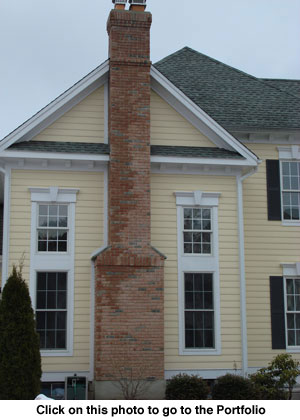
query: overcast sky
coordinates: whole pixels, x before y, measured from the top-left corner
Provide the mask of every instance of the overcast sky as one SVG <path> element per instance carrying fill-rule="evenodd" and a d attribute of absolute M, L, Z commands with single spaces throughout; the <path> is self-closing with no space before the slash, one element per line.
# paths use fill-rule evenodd
<path fill-rule="evenodd" d="M 0 138 L 3 137 L 100 64 L 107 59 L 108 42 L 106 30 L 106 21 L 110 10 L 113 6 L 111 0 L 0 0 Z M 153 22 L 151 32 L 152 61 L 155 62 L 185 46 L 192 48 L 239 69 L 259 77 L 300 79 L 300 0 L 147 0 L 147 10 L 153 13 Z"/>

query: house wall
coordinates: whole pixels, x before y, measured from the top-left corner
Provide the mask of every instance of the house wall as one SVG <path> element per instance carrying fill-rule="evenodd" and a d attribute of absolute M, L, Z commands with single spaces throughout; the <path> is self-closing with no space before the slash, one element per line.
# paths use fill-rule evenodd
<path fill-rule="evenodd" d="M 43 187 L 58 186 L 62 188 L 78 188 L 75 218 L 75 268 L 74 291 L 74 351 L 72 357 L 42 357 L 43 372 L 89 371 L 90 339 L 90 293 L 91 265 L 90 254 L 103 244 L 103 231 L 104 207 L 103 203 L 104 189 L 104 178 L 103 173 L 95 172 L 36 171 L 12 170 L 11 185 L 11 208 L 10 237 L 9 270 L 11 270 L 12 264 L 18 263 L 24 252 L 24 267 L 23 272 L 25 280 L 29 280 L 30 260 L 31 199 L 28 187 Z"/>
<path fill-rule="evenodd" d="M 233 369 L 241 367 L 240 300 L 238 235 L 237 222 L 237 205 L 236 182 L 235 177 L 220 177 L 216 176 L 152 174 L 151 180 L 152 244 L 167 256 L 165 264 L 165 370 Z M 219 207 L 219 246 L 221 313 L 221 343 L 222 351 L 220 356 L 179 356 L 178 306 L 178 280 L 177 257 L 177 215 L 174 191 L 192 191 L 200 190 L 207 192 L 221 192 Z"/>
<path fill-rule="evenodd" d="M 104 87 L 102 86 L 95 91 L 52 124 L 35 137 L 32 139 L 36 141 L 48 141 L 73 142 L 104 143 L 104 123 L 105 119 L 104 114 Z"/>
<path fill-rule="evenodd" d="M 249 367 L 258 367 L 265 366 L 277 354 L 285 351 L 272 350 L 271 341 L 270 287 L 269 282 L 269 276 L 283 276 L 281 263 L 294 263 L 299 261 L 300 247 L 300 226 L 283 226 L 281 221 L 268 221 L 267 210 L 266 168 L 265 159 L 279 159 L 277 145 L 267 144 L 248 144 L 246 145 L 264 161 L 259 166 L 257 174 L 250 177 L 244 182 L 244 203 L 245 237 L 246 272 L 247 290 L 247 313 L 249 360 Z M 300 360 L 300 354 L 294 354 L 296 358 Z"/>
<path fill-rule="evenodd" d="M 151 145 L 178 146 L 215 147 L 217 146 L 201 133 L 190 123 L 185 119 L 165 101 L 157 94 L 153 91 L 151 91 L 151 103 L 150 107 L 151 117 L 151 123 L 150 127 L 151 135 Z"/>

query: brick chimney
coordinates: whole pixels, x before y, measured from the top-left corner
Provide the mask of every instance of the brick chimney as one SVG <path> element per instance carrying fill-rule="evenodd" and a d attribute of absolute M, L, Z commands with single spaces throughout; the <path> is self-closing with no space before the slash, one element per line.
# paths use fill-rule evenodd
<path fill-rule="evenodd" d="M 115 379 L 120 363 L 138 380 L 142 374 L 145 379 L 149 378 L 162 380 L 164 376 L 163 273 L 164 257 L 151 246 L 150 191 L 150 29 L 152 17 L 149 12 L 131 7 L 130 11 L 116 8 L 110 12 L 107 24 L 109 39 L 110 73 L 109 80 L 109 126 L 110 158 L 108 192 L 109 247 L 96 258 L 95 351 L 95 373 L 96 381 L 110 381 Z"/>

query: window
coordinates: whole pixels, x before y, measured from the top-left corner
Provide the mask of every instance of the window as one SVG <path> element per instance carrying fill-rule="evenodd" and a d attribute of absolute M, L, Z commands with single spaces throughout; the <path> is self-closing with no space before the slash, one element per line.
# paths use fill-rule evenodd
<path fill-rule="evenodd" d="M 289 221 L 294 221 L 292 220 L 300 221 L 300 162 L 296 161 L 292 161 L 290 162 L 282 162 L 281 167 L 282 189 L 282 209 L 283 219 Z"/>
<path fill-rule="evenodd" d="M 285 286 L 286 286 L 286 297 L 285 301 L 286 315 L 286 326 L 287 346 L 300 346 L 300 278 L 287 278 Z"/>
<path fill-rule="evenodd" d="M 214 321 L 213 276 L 212 274 L 192 273 L 184 273 L 184 285 L 185 303 L 184 307 L 185 329 L 185 348 L 214 348 Z"/>
<path fill-rule="evenodd" d="M 183 236 L 184 248 L 184 254 L 211 254 L 211 241 L 212 229 L 211 214 L 211 210 L 207 208 L 184 208 L 183 210 L 184 214 L 183 218 L 184 224 Z"/>
<path fill-rule="evenodd" d="M 68 232 L 68 206 L 60 204 L 38 204 L 38 226 L 37 230 L 38 240 L 38 252 L 67 252 Z"/>
<path fill-rule="evenodd" d="M 45 395 L 49 398 L 56 400 L 64 400 L 65 398 L 65 383 L 63 382 L 42 382 L 41 387 L 41 393 Z"/>
<path fill-rule="evenodd" d="M 37 331 L 40 336 L 40 349 L 66 349 L 67 345 L 67 273 L 63 272 L 38 272 L 37 275 L 36 298 L 36 319 Z"/>

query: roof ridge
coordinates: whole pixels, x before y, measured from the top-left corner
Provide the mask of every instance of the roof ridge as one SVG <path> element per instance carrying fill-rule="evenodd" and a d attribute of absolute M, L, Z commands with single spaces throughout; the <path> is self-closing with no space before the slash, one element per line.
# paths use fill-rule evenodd
<path fill-rule="evenodd" d="M 294 95 L 287 92 L 267 83 L 261 78 L 259 78 L 241 70 L 222 62 L 221 61 L 211 57 L 198 51 L 186 46 L 186 47 L 183 48 L 170 55 L 156 63 L 154 64 L 160 64 L 166 61 L 167 61 L 185 50 L 187 50 L 197 55 L 203 56 L 217 64 L 224 66 L 232 70 L 256 81 L 265 86 L 265 87 L 272 88 L 276 89 L 281 95 L 285 96 L 285 94 L 294 98 L 300 100 L 299 96 Z"/>

